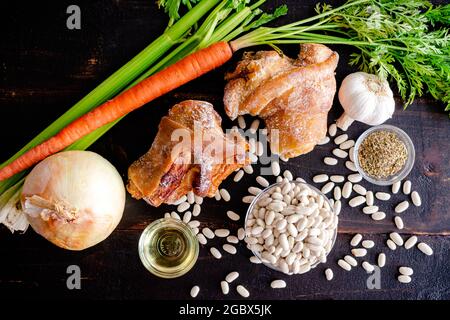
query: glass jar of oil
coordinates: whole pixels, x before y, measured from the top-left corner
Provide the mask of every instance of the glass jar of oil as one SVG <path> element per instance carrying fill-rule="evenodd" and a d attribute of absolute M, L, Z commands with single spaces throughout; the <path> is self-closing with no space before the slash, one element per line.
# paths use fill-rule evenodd
<path fill-rule="evenodd" d="M 197 260 L 199 252 L 199 246 L 197 238 L 189 226 L 182 221 L 170 218 L 164 218 L 155 221 L 148 226 L 143 232 L 139 241 L 139 255 L 142 262 L 149 271 L 157 276 L 164 278 L 176 278 L 188 272 L 195 264 Z"/>

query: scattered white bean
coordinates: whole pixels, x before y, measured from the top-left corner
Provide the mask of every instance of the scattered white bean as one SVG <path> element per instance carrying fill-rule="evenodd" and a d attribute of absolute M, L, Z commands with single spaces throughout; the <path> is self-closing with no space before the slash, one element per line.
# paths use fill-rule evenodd
<path fill-rule="evenodd" d="M 414 274 L 412 273 L 414 273 L 412 268 L 403 266 L 401 267 L 399 267 L 399 273 L 403 275 L 410 276 Z"/>
<path fill-rule="evenodd" d="M 372 214 L 378 212 L 379 208 L 378 206 L 367 206 L 365 207 L 364 207 L 362 211 L 363 211 L 364 214 Z"/>
<path fill-rule="evenodd" d="M 233 211 L 229 210 L 228 212 L 227 210 L 227 214 L 228 218 L 232 220 L 233 221 L 238 221 L 240 218 L 240 216 L 236 213 Z"/>
<path fill-rule="evenodd" d="M 238 239 L 242 241 L 245 237 L 245 232 L 244 228 L 239 228 L 237 234 Z"/>
<path fill-rule="evenodd" d="M 280 165 L 279 165 L 278 161 L 272 161 L 271 165 L 272 173 L 275 176 L 279 176 L 281 171 Z"/>
<path fill-rule="evenodd" d="M 362 267 L 367 271 L 365 272 L 372 273 L 374 270 L 374 266 L 369 263 L 370 262 L 365 261 L 362 263 Z"/>
<path fill-rule="evenodd" d="M 250 203 L 254 200 L 255 196 L 245 196 L 242 198 L 242 202 L 245 203 Z"/>
<path fill-rule="evenodd" d="M 361 234 L 357 233 L 359 234 L 354 235 L 350 242 L 351 246 L 356 247 L 354 246 L 358 246 L 362 239 L 363 238 Z"/>
<path fill-rule="evenodd" d="M 396 232 L 393 232 L 389 234 L 390 237 L 393 242 L 398 246 L 402 246 L 404 243 L 404 242 L 401 236 Z"/>
<path fill-rule="evenodd" d="M 239 243 L 239 239 L 235 236 L 232 235 L 228 236 L 226 240 L 227 240 L 227 242 L 234 244 L 235 244 Z"/>
<path fill-rule="evenodd" d="M 366 255 L 367 254 L 367 250 L 364 248 L 354 248 L 356 249 L 352 249 L 351 252 L 355 257 L 362 257 Z"/>
<path fill-rule="evenodd" d="M 227 190 L 222 188 L 221 190 L 220 188 L 220 194 L 223 200 L 227 202 L 229 202 L 231 199 L 231 197 L 228 191 Z"/>
<path fill-rule="evenodd" d="M 192 215 L 196 217 L 197 216 L 200 214 L 201 210 L 201 208 L 199 204 L 197 203 L 195 204 L 194 204 L 192 212 Z"/>
<path fill-rule="evenodd" d="M 357 170 L 355 164 L 351 161 L 346 161 L 345 164 L 346 168 L 350 170 L 350 171 L 357 172 Z"/>
<path fill-rule="evenodd" d="M 352 148 L 355 144 L 355 141 L 353 140 L 348 140 L 339 145 L 339 148 L 343 150 L 347 150 Z M 353 150 L 351 150 L 350 152 L 349 150 L 349 155 L 353 153 Z M 352 159 L 351 157 L 351 161 L 353 161 Z"/>
<path fill-rule="evenodd" d="M 357 260 L 353 257 L 349 255 L 346 255 L 344 258 L 345 261 L 353 267 L 356 267 L 358 264 Z"/>
<path fill-rule="evenodd" d="M 271 282 L 270 286 L 275 289 L 280 288 L 286 288 L 286 282 L 283 280 L 275 280 Z"/>
<path fill-rule="evenodd" d="M 373 248 L 375 244 L 374 241 L 370 240 L 366 240 L 362 241 L 362 246 L 367 249 Z"/>
<path fill-rule="evenodd" d="M 325 194 L 329 193 L 333 188 L 335 185 L 335 183 L 333 182 L 329 182 L 327 183 L 322 187 L 321 192 Z"/>
<path fill-rule="evenodd" d="M 374 221 L 378 221 L 382 220 L 386 218 L 386 214 L 384 212 L 380 211 L 377 212 L 372 214 L 371 217 Z"/>
<path fill-rule="evenodd" d="M 252 165 L 250 164 L 245 166 L 244 165 L 243 169 L 245 173 L 249 174 L 253 174 L 254 171 Z"/>
<path fill-rule="evenodd" d="M 226 295 L 229 293 L 229 286 L 228 282 L 224 281 L 221 281 L 220 283 L 222 292 L 225 296 Z"/>
<path fill-rule="evenodd" d="M 238 124 L 239 128 L 244 129 L 246 128 L 246 124 L 245 119 L 244 117 L 240 115 L 239 117 L 238 115 L 237 121 L 238 119 Z"/>
<path fill-rule="evenodd" d="M 391 196 L 389 193 L 383 192 L 376 192 L 375 197 L 379 200 L 383 201 L 387 201 L 390 200 Z"/>
<path fill-rule="evenodd" d="M 231 283 L 239 277 L 239 273 L 235 271 L 231 272 L 225 277 L 225 280 L 229 283 Z"/>
<path fill-rule="evenodd" d="M 384 253 L 380 253 L 378 256 L 377 263 L 380 268 L 384 267 L 386 263 L 386 255 Z"/>
<path fill-rule="evenodd" d="M 180 204 L 177 207 L 177 211 L 181 213 L 189 209 L 190 205 L 188 202 L 184 202 Z"/>
<path fill-rule="evenodd" d="M 333 209 L 336 215 L 339 215 L 341 211 L 342 205 L 341 201 L 340 200 L 336 200 L 333 205 Z"/>
<path fill-rule="evenodd" d="M 202 197 L 195 195 L 195 203 L 199 205 L 201 205 L 203 202 L 203 197 Z"/>
<path fill-rule="evenodd" d="M 293 176 L 290 170 L 285 170 L 283 173 L 283 177 L 287 178 L 290 182 L 291 181 L 293 180 Z"/>
<path fill-rule="evenodd" d="M 399 192 L 401 185 L 401 181 L 396 181 L 398 182 L 393 183 L 392 188 L 392 192 L 393 194 L 397 194 Z"/>
<path fill-rule="evenodd" d="M 418 192 L 417 191 L 413 191 L 411 194 L 411 198 L 413 203 L 416 207 L 420 207 L 422 203 L 421 198 Z"/>
<path fill-rule="evenodd" d="M 340 200 L 342 195 L 341 190 L 342 189 L 338 186 L 334 187 L 333 195 L 335 200 L 336 201 Z"/>
<path fill-rule="evenodd" d="M 261 264 L 262 262 L 259 258 L 255 256 L 251 256 L 249 260 L 250 260 L 251 263 L 257 264 Z"/>
<path fill-rule="evenodd" d="M 366 204 L 369 206 L 373 206 L 374 204 L 374 195 L 372 191 L 367 191 L 366 196 Z"/>
<path fill-rule="evenodd" d="M 421 252 L 429 256 L 433 255 L 433 251 L 431 247 L 427 244 L 423 242 L 422 242 L 418 244 L 417 247 Z"/>
<path fill-rule="evenodd" d="M 233 255 L 237 253 L 237 249 L 233 245 L 226 243 L 228 244 L 223 244 L 223 246 L 222 247 L 224 251 L 230 253 L 228 254 L 233 254 Z"/>
<path fill-rule="evenodd" d="M 220 201 L 221 200 L 221 196 L 219 190 L 217 190 L 214 196 L 214 197 L 216 201 Z"/>
<path fill-rule="evenodd" d="M 359 194 L 363 196 L 365 196 L 367 192 L 366 188 L 365 188 L 362 186 L 358 184 L 354 184 L 353 186 L 353 190 Z M 367 199 L 364 199 L 364 203 L 366 200 Z"/>
<path fill-rule="evenodd" d="M 406 275 L 399 275 L 398 277 L 398 281 L 402 283 L 405 283 L 406 284 L 411 282 L 411 277 L 410 277 Z"/>
<path fill-rule="evenodd" d="M 335 165 L 338 163 L 338 160 L 332 157 L 325 157 L 323 161 L 326 165 L 334 166 Z"/>
<path fill-rule="evenodd" d="M 200 221 L 196 220 L 192 220 L 187 224 L 192 228 L 198 228 L 200 225 Z"/>
<path fill-rule="evenodd" d="M 387 245 L 389 249 L 394 250 L 396 250 L 397 246 L 396 246 L 395 242 L 390 239 L 389 238 L 386 242 Z"/>
<path fill-rule="evenodd" d="M 412 184 L 410 180 L 406 180 L 403 184 L 403 192 L 405 195 L 409 195 L 411 192 L 411 188 Z"/>
<path fill-rule="evenodd" d="M 404 224 L 403 219 L 399 216 L 395 216 L 394 218 L 394 222 L 397 228 L 397 229 L 402 230 L 404 228 Z"/>
<path fill-rule="evenodd" d="M 318 145 L 324 145 L 330 142 L 330 138 L 327 136 L 326 136 L 318 142 Z"/>
<path fill-rule="evenodd" d="M 210 229 L 210 228 L 206 227 L 202 229 L 202 232 L 206 238 L 211 239 L 213 239 L 215 236 L 214 232 Z"/>
<path fill-rule="evenodd" d="M 196 235 L 198 240 L 200 244 L 205 245 L 207 244 L 207 240 L 205 236 L 201 233 L 199 233 Z"/>
<path fill-rule="evenodd" d="M 343 269 L 347 271 L 350 271 L 351 269 L 351 265 L 349 263 L 342 259 L 339 259 L 338 261 L 338 265 Z"/>
<path fill-rule="evenodd" d="M 181 218 L 179 214 L 177 212 L 173 211 L 172 213 L 171 211 L 171 218 L 178 220 L 181 220 Z"/>
<path fill-rule="evenodd" d="M 352 192 L 353 184 L 351 182 L 347 181 L 344 185 L 342 189 L 342 197 L 346 198 L 347 199 L 349 198 Z"/>
<path fill-rule="evenodd" d="M 412 236 L 410 237 L 406 240 L 404 244 L 404 248 L 408 250 L 415 246 L 418 240 L 417 236 Z"/>
<path fill-rule="evenodd" d="M 361 181 L 362 181 L 362 176 L 358 173 L 353 173 L 355 174 L 351 174 L 347 177 L 349 181 L 353 183 L 357 183 Z"/>
<path fill-rule="evenodd" d="M 331 281 L 333 279 L 334 275 L 332 269 L 328 268 L 325 271 L 325 276 L 328 281 Z"/>
<path fill-rule="evenodd" d="M 330 180 L 335 183 L 340 183 L 344 182 L 345 179 L 344 176 L 340 175 L 332 175 L 331 177 L 330 175 Z"/>
<path fill-rule="evenodd" d="M 216 229 L 214 232 L 217 237 L 225 238 L 225 237 L 229 236 L 230 232 L 228 229 Z"/>
<path fill-rule="evenodd" d="M 328 175 L 324 174 L 320 174 L 313 177 L 313 182 L 316 183 L 322 183 L 328 181 L 329 178 Z"/>
<path fill-rule="evenodd" d="M 255 119 L 255 121 L 254 119 L 250 126 L 250 133 L 255 134 L 258 129 L 260 124 L 260 120 L 259 119 Z"/>
<path fill-rule="evenodd" d="M 268 180 L 261 176 L 259 176 L 256 178 L 256 182 L 262 186 L 262 187 L 266 188 L 270 185 L 269 184 Z"/>
<path fill-rule="evenodd" d="M 239 170 L 235 175 L 233 179 L 234 182 L 239 182 L 242 178 L 244 176 L 244 172 L 243 170 Z"/>
<path fill-rule="evenodd" d="M 196 298 L 200 290 L 200 287 L 199 286 L 196 286 L 192 287 L 192 288 L 190 292 L 190 294 L 192 298 Z"/>
<path fill-rule="evenodd" d="M 349 201 L 349 205 L 352 207 L 356 207 L 366 202 L 366 198 L 363 196 L 356 196 Z"/>
<path fill-rule="evenodd" d="M 186 211 L 183 216 L 182 221 L 185 223 L 189 223 L 192 217 L 192 213 L 190 211 Z"/>
<path fill-rule="evenodd" d="M 354 155 L 354 147 L 351 147 L 349 151 L 349 157 L 350 161 L 355 162 Z"/>
<path fill-rule="evenodd" d="M 214 247 L 212 247 L 211 246 L 210 251 L 214 258 L 219 259 L 223 256 L 222 255 L 219 250 Z"/>
<path fill-rule="evenodd" d="M 400 203 L 395 207 L 395 212 L 397 213 L 401 213 L 405 211 L 409 208 L 409 203 L 408 201 L 404 201 Z"/>
<path fill-rule="evenodd" d="M 239 294 L 240 295 L 245 298 L 248 298 L 250 295 L 249 291 L 243 286 L 242 285 L 238 285 L 236 288 L 236 289 Z"/>
<path fill-rule="evenodd" d="M 342 134 L 338 136 L 334 139 L 334 143 L 338 145 L 339 145 L 344 142 L 348 140 L 348 135 L 346 134 Z"/>
<path fill-rule="evenodd" d="M 336 148 L 332 150 L 333 155 L 339 158 L 343 159 L 347 157 L 348 155 L 348 153 L 346 151 Z"/>

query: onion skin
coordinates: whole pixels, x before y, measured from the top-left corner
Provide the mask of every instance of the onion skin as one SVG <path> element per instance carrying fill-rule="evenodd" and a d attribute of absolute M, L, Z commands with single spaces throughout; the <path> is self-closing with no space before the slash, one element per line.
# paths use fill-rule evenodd
<path fill-rule="evenodd" d="M 39 234 L 54 244 L 62 248 L 72 250 L 82 250 L 92 246 L 106 239 L 117 226 L 122 217 L 125 205 L 126 194 L 124 185 L 121 177 L 117 171 L 106 159 L 95 153 L 87 151 L 67 151 L 50 156 L 37 165 L 26 178 L 21 197 L 22 206 L 33 229 Z M 40 198 L 51 204 L 62 203 L 76 211 L 75 216 L 65 216 L 63 211 L 60 216 L 54 211 L 44 210 L 55 214 L 44 216 L 42 207 L 30 206 L 31 199 Z"/>

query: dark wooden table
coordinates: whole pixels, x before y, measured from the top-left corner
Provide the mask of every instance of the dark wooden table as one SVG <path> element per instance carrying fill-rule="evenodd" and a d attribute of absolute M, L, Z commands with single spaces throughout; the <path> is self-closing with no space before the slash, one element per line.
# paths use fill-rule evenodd
<path fill-rule="evenodd" d="M 0 227 L 0 295 L 22 298 L 188 299 L 192 285 L 201 286 L 200 299 L 238 299 L 234 284 L 230 294 L 226 297 L 221 294 L 219 283 L 230 271 L 237 270 L 241 274 L 238 282 L 247 286 L 253 299 L 450 299 L 450 196 L 450 173 L 449 120 L 441 105 L 430 99 L 418 99 L 404 112 L 398 99 L 396 113 L 388 123 L 401 127 L 411 136 L 416 148 L 416 161 L 410 177 L 414 189 L 420 192 L 424 203 L 420 208 L 412 207 L 403 216 L 406 226 L 400 232 L 404 238 L 414 234 L 431 245 L 435 254 L 429 258 L 416 249 L 390 251 L 385 244 L 388 233 L 394 231 L 393 206 L 408 196 L 400 194 L 394 196 L 392 202 L 380 204 L 388 216 L 384 221 L 375 222 L 355 208 L 344 205 L 340 218 L 338 238 L 328 262 L 303 275 L 289 277 L 248 261 L 250 253 L 241 242 L 238 246 L 238 255 L 225 254 L 219 262 L 208 253 L 211 245 L 222 246 L 217 238 L 201 249 L 199 261 L 191 272 L 179 279 L 163 280 L 151 275 L 140 262 L 137 249 L 138 238 L 146 226 L 172 208 L 165 206 L 154 208 L 128 197 L 123 220 L 110 237 L 99 245 L 81 252 L 72 252 L 59 249 L 30 230 L 23 234 L 11 234 L 5 227 Z M 165 28 L 166 15 L 158 11 L 153 1 L 76 1 L 82 11 L 82 30 L 67 30 L 66 23 L 68 1 L 45 3 L 1 5 L 0 85 L 1 137 L 0 159 L 5 159 L 106 77 L 138 52 Z M 224 118 L 224 128 L 232 125 L 224 116 L 222 101 L 224 71 L 233 69 L 234 63 L 229 64 L 159 99 L 130 115 L 91 148 L 111 161 L 126 179 L 126 168 L 139 156 L 147 151 L 156 133 L 158 121 L 174 103 L 189 98 L 202 99 L 212 102 Z M 350 251 L 349 239 L 358 232 L 377 243 L 365 259 L 374 263 L 378 252 L 387 253 L 387 266 L 381 271 L 381 290 L 369 290 L 366 286 L 367 274 L 360 266 L 348 273 L 337 266 L 336 261 Z M 243 216 L 247 208 L 239 201 L 256 177 L 247 175 L 238 185 L 228 179 L 223 184 L 232 193 L 232 201 L 228 203 L 207 199 L 202 207 L 201 222 L 212 229 L 226 227 L 235 232 L 243 222 L 231 222 L 224 213 L 231 208 Z M 282 164 L 282 169 L 287 169 L 310 182 L 316 173 L 349 174 L 342 164 L 330 168 L 322 164 L 322 158 L 333 149 L 330 145 L 316 147 L 313 152 Z M 289 15 L 278 22 L 292 21 L 313 14 L 314 1 L 268 1 L 271 5 L 287 3 L 290 9 Z M 68 290 L 66 286 L 68 265 L 78 265 L 81 270 L 81 290 Z M 398 267 L 404 265 L 414 267 L 413 283 L 403 285 L 396 280 Z M 353 70 L 347 66 L 348 48 L 336 47 L 342 57 L 337 73 L 338 81 Z M 285 279 L 289 285 L 285 290 L 271 290 L 269 284 L 275 278 Z M 354 139 L 368 127 L 358 122 L 348 132 Z M 330 123 L 340 115 L 341 109 L 337 100 L 329 116 Z M 328 283 L 322 273 L 327 266 L 335 271 L 335 279 Z M 374 190 L 389 190 L 382 187 L 375 187 L 363 182 L 364 186 Z M 295 54 L 296 48 L 290 47 L 287 52 Z"/>

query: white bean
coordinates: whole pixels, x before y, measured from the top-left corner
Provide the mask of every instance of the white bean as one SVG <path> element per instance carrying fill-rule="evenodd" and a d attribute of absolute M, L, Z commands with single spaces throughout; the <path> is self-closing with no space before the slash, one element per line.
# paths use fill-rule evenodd
<path fill-rule="evenodd" d="M 347 134 L 343 134 L 338 136 L 334 139 L 334 143 L 338 145 L 339 145 L 344 142 L 348 140 L 348 136 Z"/>
<path fill-rule="evenodd" d="M 333 182 L 337 183 L 341 183 L 344 182 L 345 179 L 344 176 L 340 175 L 332 175 L 331 177 L 330 175 L 330 180 Z"/>
<path fill-rule="evenodd" d="M 201 209 L 200 205 L 196 203 L 197 204 L 194 204 L 192 212 L 192 215 L 196 217 L 197 216 L 200 214 L 201 210 Z"/>
<path fill-rule="evenodd" d="M 239 239 L 235 236 L 232 235 L 228 236 L 226 240 L 230 243 L 236 244 L 239 243 Z"/>
<path fill-rule="evenodd" d="M 229 202 L 231 199 L 231 197 L 229 193 L 226 189 L 220 189 L 220 194 L 222 198 L 224 201 Z"/>
<path fill-rule="evenodd" d="M 240 115 L 239 117 L 238 115 L 237 121 L 238 119 L 238 124 L 239 128 L 244 129 L 246 128 L 246 124 L 245 119 L 244 117 Z"/>
<path fill-rule="evenodd" d="M 350 161 L 355 162 L 354 155 L 354 146 L 350 148 L 349 153 L 349 157 Z"/>
<path fill-rule="evenodd" d="M 249 164 L 245 166 L 244 165 L 243 169 L 245 173 L 249 174 L 253 174 L 254 171 L 252 166 L 253 165 Z"/>
<path fill-rule="evenodd" d="M 348 140 L 344 142 L 339 145 L 339 148 L 343 150 L 351 149 L 355 144 L 355 141 L 353 140 Z M 350 153 L 349 154 L 353 153 L 353 150 L 352 150 L 348 152 Z M 352 158 L 351 161 L 353 161 Z"/>
<path fill-rule="evenodd" d="M 330 138 L 327 136 L 326 136 L 318 142 L 318 145 L 324 145 L 330 142 Z"/>
<path fill-rule="evenodd" d="M 349 205 L 352 207 L 356 207 L 366 202 L 366 198 L 363 196 L 356 196 L 349 201 Z"/>
<path fill-rule="evenodd" d="M 232 271 L 234 272 L 230 272 L 225 278 L 225 280 L 229 283 L 231 283 L 239 277 L 239 273 L 236 271 Z"/>
<path fill-rule="evenodd" d="M 420 207 L 422 203 L 421 198 L 418 192 L 417 191 L 413 191 L 411 194 L 411 198 L 413 203 L 416 207 Z"/>
<path fill-rule="evenodd" d="M 422 242 L 418 244 L 417 247 L 421 252 L 429 256 L 433 255 L 433 251 L 431 247 L 427 244 L 423 242 Z"/>
<path fill-rule="evenodd" d="M 358 264 L 357 260 L 351 256 L 350 255 L 346 255 L 344 258 L 345 261 L 353 267 L 356 267 Z"/>
<path fill-rule="evenodd" d="M 236 288 L 236 289 L 239 294 L 240 295 L 245 298 L 248 298 L 250 295 L 249 291 L 243 286 L 242 285 L 238 285 Z"/>
<path fill-rule="evenodd" d="M 201 233 L 199 233 L 196 235 L 198 240 L 200 244 L 205 245 L 207 244 L 207 240 L 205 236 Z"/>
<path fill-rule="evenodd" d="M 217 190 L 214 196 L 214 197 L 216 201 L 220 201 L 221 200 L 221 196 L 219 190 Z"/>
<path fill-rule="evenodd" d="M 334 123 L 330 125 L 328 129 L 328 132 L 329 136 L 334 137 L 336 135 L 337 131 L 337 125 Z"/>
<path fill-rule="evenodd" d="M 183 216 L 182 221 L 185 223 L 189 223 L 192 217 L 192 213 L 190 211 L 186 211 Z"/>
<path fill-rule="evenodd" d="M 222 248 L 224 248 L 222 249 L 230 254 L 234 254 L 233 255 L 237 253 L 237 249 L 233 245 L 226 243 L 228 244 L 223 244 Z"/>
<path fill-rule="evenodd" d="M 192 228 L 198 228 L 200 225 L 200 221 L 196 220 L 190 220 L 192 221 L 188 222 L 188 225 Z"/>
<path fill-rule="evenodd" d="M 211 246 L 210 251 L 214 258 L 219 259 L 222 257 L 222 256 L 219 250 L 214 247 L 212 247 Z"/>
<path fill-rule="evenodd" d="M 352 192 L 352 188 L 353 186 L 351 182 L 347 181 L 344 185 L 342 189 L 342 197 L 346 198 L 347 199 L 349 198 Z"/>
<path fill-rule="evenodd" d="M 275 289 L 278 288 L 286 288 L 286 282 L 283 280 L 276 280 L 272 281 L 270 285 L 272 289 L 273 288 Z"/>
<path fill-rule="evenodd" d="M 362 213 L 368 214 L 372 214 L 376 212 L 378 212 L 379 208 L 378 206 L 367 206 L 365 207 L 364 207 L 362 211 L 364 212 Z"/>
<path fill-rule="evenodd" d="M 352 249 L 351 252 L 355 257 L 362 257 L 366 255 L 367 254 L 367 250 L 364 248 L 354 248 L 356 249 Z"/>
<path fill-rule="evenodd" d="M 214 232 L 209 228 L 207 227 L 202 229 L 202 232 L 206 238 L 211 239 L 213 239 L 215 236 Z"/>
<path fill-rule="evenodd" d="M 369 206 L 373 206 L 374 204 L 374 195 L 372 191 L 367 191 L 366 196 L 366 204 Z"/>
<path fill-rule="evenodd" d="M 395 216 L 394 218 L 394 222 L 397 228 L 397 229 L 402 230 L 404 228 L 404 224 L 403 219 L 399 216 Z"/>
<path fill-rule="evenodd" d="M 333 279 L 334 275 L 332 269 L 328 268 L 325 271 L 325 276 L 328 281 L 331 281 Z"/>
<path fill-rule="evenodd" d="M 255 134 L 258 129 L 260 124 L 260 120 L 259 119 L 255 119 L 255 121 L 254 119 L 250 126 L 250 133 Z"/>
<path fill-rule="evenodd" d="M 251 263 L 257 264 L 261 264 L 262 262 L 259 258 L 255 256 L 251 256 L 249 259 Z"/>
<path fill-rule="evenodd" d="M 367 271 L 365 272 L 372 273 L 374 270 L 374 266 L 369 263 L 370 262 L 365 261 L 362 263 L 362 267 Z"/>
<path fill-rule="evenodd" d="M 336 200 L 333 205 L 333 209 L 336 215 L 339 215 L 341 211 L 342 205 L 341 201 L 340 200 Z"/>
<path fill-rule="evenodd" d="M 342 195 L 341 190 L 342 189 L 338 186 L 334 187 L 333 195 L 335 200 L 336 201 L 340 200 Z"/>
<path fill-rule="evenodd" d="M 397 246 L 396 246 L 395 242 L 390 239 L 389 238 L 386 242 L 387 245 L 389 249 L 394 250 L 396 250 Z"/>
<path fill-rule="evenodd" d="M 178 220 L 182 220 L 181 219 L 180 215 L 176 212 L 172 211 L 174 212 L 171 212 L 171 218 Z"/>
<path fill-rule="evenodd" d="M 358 233 L 359 234 L 354 235 L 350 242 L 351 246 L 355 247 L 356 246 L 360 243 L 362 239 L 362 235 Z"/>
<path fill-rule="evenodd" d="M 399 192 L 401 185 L 401 181 L 396 181 L 398 182 L 393 183 L 392 188 L 392 192 L 393 194 L 397 194 Z"/>
<path fill-rule="evenodd" d="M 180 204 L 177 207 L 177 211 L 181 213 L 189 209 L 190 205 L 188 202 L 184 202 Z"/>
<path fill-rule="evenodd" d="M 396 232 L 393 232 L 389 234 L 391 240 L 398 246 L 402 246 L 404 243 L 404 242 L 400 235 Z"/>
<path fill-rule="evenodd" d="M 380 268 L 384 267 L 386 263 L 386 255 L 384 253 L 380 253 L 378 256 L 377 263 Z"/>
<path fill-rule="evenodd" d="M 238 221 L 240 218 L 240 216 L 236 213 L 233 211 L 229 210 L 228 212 L 227 210 L 227 214 L 228 218 L 232 220 L 233 221 Z"/>
<path fill-rule="evenodd" d="M 389 193 L 383 192 L 376 192 L 375 197 L 379 200 L 383 201 L 387 201 L 390 200 L 391 196 Z"/>
<path fill-rule="evenodd" d="M 411 185 L 412 185 L 410 180 L 406 180 L 403 184 L 403 192 L 405 195 L 409 195 L 411 192 Z"/>
<path fill-rule="evenodd" d="M 325 157 L 323 161 L 326 165 L 334 166 L 335 165 L 338 163 L 338 160 L 334 158 L 330 157 Z"/>
<path fill-rule="evenodd" d="M 279 176 L 281 171 L 281 169 L 279 163 L 276 161 L 272 161 L 271 165 L 272 173 L 275 176 Z"/>
<path fill-rule="evenodd" d="M 217 237 L 223 237 L 221 238 L 227 237 L 230 233 L 231 232 L 227 229 L 216 229 L 214 232 Z"/>
<path fill-rule="evenodd" d="M 253 187 L 249 187 L 248 190 L 249 193 L 256 196 L 257 195 L 263 191 L 259 188 L 255 187 L 251 186 Z"/>
<path fill-rule="evenodd" d="M 195 195 L 195 203 L 199 205 L 201 205 L 203 202 L 203 197 Z"/>
<path fill-rule="evenodd" d="M 245 203 L 250 203 L 254 200 L 255 196 L 245 196 L 242 198 L 242 202 Z"/>
<path fill-rule="evenodd" d="M 333 182 L 329 182 L 327 183 L 322 187 L 321 192 L 325 194 L 329 193 L 333 188 L 335 185 L 335 183 Z"/>
<path fill-rule="evenodd" d="M 408 201 L 404 201 L 400 203 L 395 207 L 395 212 L 397 213 L 401 213 L 407 210 L 409 206 L 409 202 Z"/>
<path fill-rule="evenodd" d="M 412 236 L 410 237 L 406 240 L 404 244 L 404 248 L 408 250 L 415 246 L 418 240 L 417 236 Z"/>
<path fill-rule="evenodd" d="M 411 277 L 410 277 L 406 275 L 399 275 L 398 277 L 398 281 L 402 283 L 405 283 L 406 284 L 411 282 Z"/>
<path fill-rule="evenodd" d="M 339 259 L 338 261 L 338 265 L 343 269 L 347 271 L 350 271 L 351 269 L 351 265 L 349 263 L 342 259 Z"/>
<path fill-rule="evenodd" d="M 293 180 L 293 176 L 290 170 L 285 170 L 283 173 L 283 177 L 287 178 L 290 182 L 291 181 Z"/>
<path fill-rule="evenodd" d="M 350 170 L 350 171 L 357 172 L 357 170 L 355 164 L 351 161 L 346 161 L 345 164 L 346 168 Z"/>
<path fill-rule="evenodd" d="M 225 296 L 226 295 L 229 293 L 229 286 L 228 282 L 224 281 L 221 281 L 220 283 L 222 292 Z"/>
<path fill-rule="evenodd" d="M 355 174 L 350 174 L 347 178 L 350 182 L 354 183 L 358 183 L 358 182 L 362 181 L 362 176 L 358 173 L 353 173 Z"/>
<path fill-rule="evenodd" d="M 234 182 L 239 182 L 242 178 L 244 176 L 244 172 L 243 170 L 239 170 L 235 175 L 233 179 Z"/>
<path fill-rule="evenodd" d="M 192 288 L 190 292 L 190 294 L 192 298 L 196 298 L 200 290 L 200 287 L 199 286 L 196 286 L 192 287 Z"/>
<path fill-rule="evenodd" d="M 403 275 L 410 276 L 414 274 L 412 273 L 414 273 L 412 268 L 403 266 L 401 267 L 399 267 L 399 273 Z"/>
<path fill-rule="evenodd" d="M 383 212 L 379 211 L 374 213 L 371 215 L 371 217 L 374 221 L 378 221 L 382 220 L 386 218 L 386 214 Z"/>
<path fill-rule="evenodd" d="M 269 186 L 269 182 L 264 177 L 260 176 L 259 175 L 256 179 L 256 182 L 262 186 L 262 187 L 267 188 Z"/>
<path fill-rule="evenodd" d="M 337 148 L 332 150 L 333 155 L 339 158 L 343 159 L 347 157 L 348 155 L 349 154 L 345 151 Z"/>
<path fill-rule="evenodd" d="M 243 228 L 239 228 L 237 234 L 239 240 L 243 240 L 245 237 L 245 230 Z"/>
<path fill-rule="evenodd" d="M 313 177 L 313 182 L 316 183 L 322 183 L 328 181 L 329 179 L 328 175 L 324 174 L 320 174 Z"/>
<path fill-rule="evenodd" d="M 195 201 L 195 196 L 192 190 L 188 192 L 187 195 L 187 201 L 189 204 L 193 204 Z"/>
<path fill-rule="evenodd" d="M 362 241 L 362 246 L 367 249 L 373 248 L 375 244 L 374 241 L 370 240 L 366 240 Z"/>
<path fill-rule="evenodd" d="M 354 184 L 353 186 L 353 190 L 359 194 L 365 196 L 367 192 L 366 188 L 365 188 L 362 186 L 358 184 Z M 366 199 L 365 200 L 366 202 Z"/>

